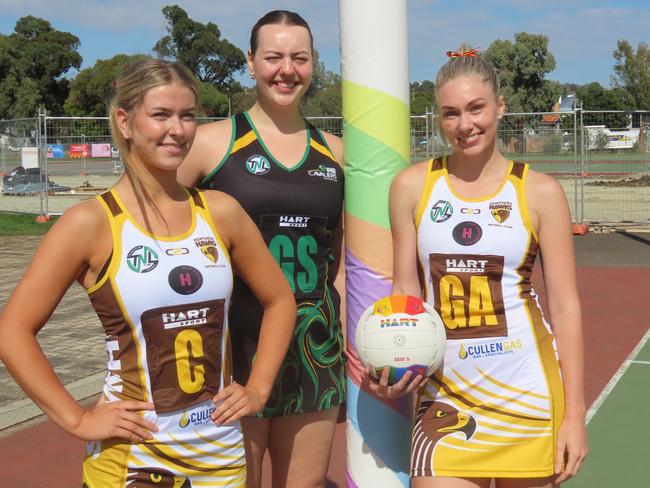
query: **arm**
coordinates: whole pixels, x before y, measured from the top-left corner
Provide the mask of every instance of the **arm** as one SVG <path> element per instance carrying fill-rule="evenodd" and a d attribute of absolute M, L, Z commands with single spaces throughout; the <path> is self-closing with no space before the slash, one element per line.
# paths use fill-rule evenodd
<path fill-rule="evenodd" d="M 189 187 L 194 187 L 198 185 L 204 177 L 210 174 L 221 161 L 225 155 L 230 145 L 232 134 L 232 126 L 233 122 L 230 118 L 220 121 L 201 125 L 198 127 L 196 135 L 191 147 L 190 151 L 177 171 L 177 180 L 183 185 Z"/>
<path fill-rule="evenodd" d="M 423 187 L 427 163 L 423 162 L 408 168 L 397 175 L 391 185 L 389 201 L 391 229 L 393 245 L 393 281 L 392 294 L 405 294 L 422 297 L 422 285 L 419 279 L 417 268 L 417 260 L 416 215 Z"/>
<path fill-rule="evenodd" d="M 155 426 L 146 421 L 132 410 L 152 409 L 153 405 L 142 402 L 119 402 L 86 410 L 66 391 L 39 345 L 36 335 L 46 323 L 62 297 L 76 279 L 83 281 L 92 275 L 96 276 L 110 251 L 110 233 L 107 220 L 97 202 L 91 201 L 79 205 L 67 211 L 50 230 L 39 247 L 28 269 L 9 300 L 0 319 L 0 356 L 17 382 L 26 393 L 52 420 L 69 433 L 86 440 L 120 437 L 136 441 L 152 437 L 147 430 L 156 430 Z"/>
<path fill-rule="evenodd" d="M 422 289 L 418 276 L 417 267 L 416 224 L 415 219 L 420 198 L 422 191 L 427 163 L 425 162 L 410 167 L 400 173 L 393 179 L 390 190 L 389 201 L 390 220 L 393 245 L 393 281 L 392 294 L 405 294 L 422 297 Z M 378 382 L 370 381 L 370 371 L 366 368 L 363 373 L 363 381 L 365 387 L 379 397 L 384 398 L 393 398 L 414 392 L 428 380 L 420 375 L 412 377 L 412 373 L 408 372 L 396 383 L 392 387 L 388 385 L 389 368 L 385 368 Z"/>
<path fill-rule="evenodd" d="M 221 424 L 230 422 L 259 411 L 267 401 L 276 377 L 292 338 L 296 319 L 296 306 L 294 297 L 287 280 L 268 249 L 258 229 L 243 208 L 231 197 L 220 192 L 205 192 L 213 212 L 213 217 L 230 255 L 233 266 L 249 287 L 264 309 L 255 361 L 247 384 L 243 386 L 234 383 L 225 388 L 215 396 L 215 402 L 220 404 L 212 415 L 214 421 Z"/>
<path fill-rule="evenodd" d="M 570 214 L 565 195 L 559 183 L 551 176 L 530 172 L 527 187 L 528 200 L 533 222 L 538 228 L 539 243 L 542 260 L 542 267 L 549 309 L 550 320 L 558 348 L 564 388 L 565 404 L 565 415 L 558 438 L 555 472 L 559 474 L 558 483 L 576 474 L 587 452 L 587 444 L 585 426 L 585 407 L 583 377 L 583 340 L 580 305 L 578 296 Z"/>

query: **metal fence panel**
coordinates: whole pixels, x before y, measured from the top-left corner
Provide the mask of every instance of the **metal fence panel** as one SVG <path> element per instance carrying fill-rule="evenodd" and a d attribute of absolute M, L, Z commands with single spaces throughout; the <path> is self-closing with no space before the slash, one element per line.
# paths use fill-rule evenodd
<path fill-rule="evenodd" d="M 528 162 L 534 170 L 555 175 L 564 189 L 570 206 L 573 221 L 650 223 L 650 113 L 641 111 L 619 112 L 582 111 L 578 109 L 570 112 L 510 113 L 504 115 L 498 128 L 497 142 L 502 153 L 510 159 Z M 0 199 L 0 210 L 24 211 L 34 213 L 58 213 L 76 202 L 106 189 L 113 185 L 123 171 L 121 159 L 112 146 L 107 117 L 50 117 L 40 114 L 38 118 L 0 121 L 0 170 L 5 177 L 23 161 L 24 148 L 38 148 L 38 164 L 42 174 L 39 185 L 37 179 L 18 197 L 7 184 L 3 184 L 3 195 Z M 411 161 L 415 162 L 448 153 L 450 149 L 441 135 L 436 113 L 411 117 Z M 339 136 L 343 134 L 342 117 L 306 117 L 315 127 Z M 211 122 L 219 118 L 201 118 L 198 123 Z"/>

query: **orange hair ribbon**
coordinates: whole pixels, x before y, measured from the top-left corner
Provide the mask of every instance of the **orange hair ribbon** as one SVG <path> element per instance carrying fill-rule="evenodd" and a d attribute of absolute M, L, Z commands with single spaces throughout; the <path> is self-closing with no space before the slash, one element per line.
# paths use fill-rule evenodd
<path fill-rule="evenodd" d="M 448 51 L 447 50 L 446 55 L 451 58 L 462 57 L 477 57 L 481 54 L 480 53 L 478 49 L 473 49 L 469 51 L 460 52 L 454 51 Z"/>

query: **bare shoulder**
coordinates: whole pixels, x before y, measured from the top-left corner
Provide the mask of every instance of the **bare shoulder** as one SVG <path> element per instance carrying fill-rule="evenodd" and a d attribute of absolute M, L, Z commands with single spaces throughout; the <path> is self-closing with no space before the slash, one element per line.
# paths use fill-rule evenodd
<path fill-rule="evenodd" d="M 202 178 L 206 176 L 216 167 L 226 154 L 231 142 L 233 122 L 230 117 L 226 119 L 201 125 L 198 128 L 191 149 L 178 170 L 178 181 L 187 186 L 196 186 Z"/>
<path fill-rule="evenodd" d="M 75 232 L 76 236 L 88 234 L 92 235 L 98 231 L 109 228 L 109 224 L 105 212 L 96 198 L 91 198 L 75 205 L 66 210 L 53 227 L 60 226 Z"/>
<path fill-rule="evenodd" d="M 394 178 L 391 186 L 396 190 L 407 191 L 405 192 L 421 190 L 424 184 L 424 180 L 429 167 L 429 161 L 420 161 L 422 162 L 415 163 L 400 171 Z M 420 192 L 417 192 L 418 198 Z"/>
<path fill-rule="evenodd" d="M 98 245 L 105 237 L 110 235 L 110 224 L 104 211 L 97 199 L 92 198 L 67 209 L 51 228 L 43 240 L 42 246 L 48 247 L 71 246 L 81 256 L 91 259 L 97 251 Z"/>
<path fill-rule="evenodd" d="M 231 238 L 237 231 L 243 220 L 249 217 L 248 216 L 237 200 L 231 196 L 223 192 L 215 190 L 206 190 L 204 193 L 209 209 L 220 235 L 227 247 L 230 247 Z"/>
<path fill-rule="evenodd" d="M 551 175 L 531 170 L 529 170 L 526 186 L 526 193 L 527 191 L 529 201 L 534 204 L 540 204 L 558 199 L 562 200 L 566 199 L 563 188 L 558 180 Z"/>
<path fill-rule="evenodd" d="M 344 157 L 344 153 L 343 142 L 341 138 L 330 133 L 326 131 L 320 131 L 339 164 L 343 164 Z"/>

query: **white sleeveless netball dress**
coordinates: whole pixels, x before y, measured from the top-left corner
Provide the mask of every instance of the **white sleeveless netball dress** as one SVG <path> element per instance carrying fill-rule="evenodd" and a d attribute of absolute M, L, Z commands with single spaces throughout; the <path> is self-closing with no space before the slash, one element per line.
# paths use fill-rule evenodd
<path fill-rule="evenodd" d="M 84 486 L 89 488 L 112 487 L 202 487 L 245 486 L 246 471 L 242 435 L 239 422 L 217 427 L 209 418 L 214 408 L 212 397 L 231 381 L 229 338 L 227 318 L 233 279 L 229 257 L 213 222 L 203 195 L 195 190 L 188 190 L 188 199 L 192 212 L 191 228 L 181 235 L 169 238 L 154 236 L 137 224 L 113 190 L 98 197 L 109 218 L 113 240 L 112 254 L 96 285 L 87 291 L 105 330 L 108 370 L 103 392 L 108 401 L 133 400 L 153 402 L 156 410 L 143 413 L 145 418 L 155 423 L 159 429 L 153 439 L 137 444 L 115 439 L 88 443 L 83 469 Z"/>
<path fill-rule="evenodd" d="M 538 246 L 537 236 L 529 218 L 525 194 L 528 165 L 510 162 L 507 176 L 497 192 L 483 198 L 471 199 L 461 198 L 450 186 L 445 159 L 430 161 L 416 222 L 418 257 L 427 301 L 433 305 L 446 325 L 447 347 L 443 366 L 430 381 L 419 399 L 412 441 L 411 476 L 492 477 L 545 477 L 553 474 L 554 450 L 558 429 L 564 413 L 564 399 L 554 338 L 543 316 L 530 280 Z"/>

